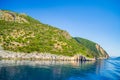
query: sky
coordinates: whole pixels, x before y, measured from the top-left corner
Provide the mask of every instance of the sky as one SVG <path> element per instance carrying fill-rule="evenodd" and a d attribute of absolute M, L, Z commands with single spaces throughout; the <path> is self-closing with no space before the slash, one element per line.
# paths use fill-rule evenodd
<path fill-rule="evenodd" d="M 110 56 L 120 56 L 120 0 L 0 0 L 0 9 L 9 10 L 21 13 L 25 13 L 29 15 L 43 23 L 51 25 L 67 31 L 74 37 L 80 37 L 88 39 L 93 41 L 99 44 L 107 51 Z"/>

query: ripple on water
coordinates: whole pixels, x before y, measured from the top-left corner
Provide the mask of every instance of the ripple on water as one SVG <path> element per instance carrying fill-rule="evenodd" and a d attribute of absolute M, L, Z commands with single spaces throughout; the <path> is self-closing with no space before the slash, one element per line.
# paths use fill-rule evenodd
<path fill-rule="evenodd" d="M 109 59 L 109 60 L 92 61 L 84 62 L 80 62 L 72 61 L 74 62 L 58 61 L 13 61 L 15 60 L 9 61 L 11 60 L 3 61 L 5 60 L 0 61 L 0 80 L 120 80 L 120 65 L 119 60 L 113 60 Z"/>

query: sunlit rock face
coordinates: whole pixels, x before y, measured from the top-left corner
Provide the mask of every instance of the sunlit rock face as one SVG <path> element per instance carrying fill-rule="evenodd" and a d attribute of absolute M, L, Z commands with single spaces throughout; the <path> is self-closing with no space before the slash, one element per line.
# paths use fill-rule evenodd
<path fill-rule="evenodd" d="M 13 22 L 24 23 L 28 23 L 28 21 L 20 16 L 24 15 L 25 14 L 18 15 L 12 12 L 1 10 L 0 11 L 0 20 L 10 21 Z"/>
<path fill-rule="evenodd" d="M 109 55 L 107 53 L 100 45 L 96 44 L 95 46 L 96 46 L 97 51 L 101 53 L 101 55 L 105 58 L 109 58 Z"/>

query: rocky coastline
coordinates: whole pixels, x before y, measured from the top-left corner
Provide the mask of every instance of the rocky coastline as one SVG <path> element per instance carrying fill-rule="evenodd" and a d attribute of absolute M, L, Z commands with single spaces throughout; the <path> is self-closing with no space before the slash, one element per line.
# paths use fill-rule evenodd
<path fill-rule="evenodd" d="M 96 59 L 90 58 L 86 58 L 85 56 L 77 55 L 76 55 L 72 57 L 68 56 L 58 55 L 47 53 L 36 53 L 38 52 L 30 53 L 25 53 L 13 52 L 2 50 L 0 50 L 0 59 L 8 59 L 12 60 L 10 59 L 15 60 L 56 60 L 60 61 L 58 60 L 65 61 L 83 61 L 94 60 Z"/>
<path fill-rule="evenodd" d="M 35 61 L 40 60 L 49 60 L 53 61 L 51 60 L 58 61 L 91 61 L 99 59 L 107 59 L 108 57 L 109 56 L 104 57 L 94 58 L 89 58 L 79 54 L 77 54 L 73 56 L 66 56 L 53 54 L 47 53 L 36 53 L 38 52 L 28 53 L 15 52 L 4 50 L 0 45 L 0 59 L 11 60 L 37 60 Z"/>

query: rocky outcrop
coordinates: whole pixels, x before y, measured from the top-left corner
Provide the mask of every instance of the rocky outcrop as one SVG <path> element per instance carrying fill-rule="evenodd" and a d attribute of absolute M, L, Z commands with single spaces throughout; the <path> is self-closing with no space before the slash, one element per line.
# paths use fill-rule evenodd
<path fill-rule="evenodd" d="M 109 58 L 109 55 L 107 53 L 100 45 L 96 44 L 95 46 L 96 46 L 97 51 L 101 53 L 102 55 L 102 57 L 98 57 L 101 59 L 102 58 Z"/>
<path fill-rule="evenodd" d="M 12 12 L 1 10 L 0 11 L 0 20 L 10 21 L 14 22 L 23 23 L 29 23 L 27 20 L 19 16 Z"/>
<path fill-rule="evenodd" d="M 71 39 L 72 38 L 68 32 L 66 31 L 62 31 L 62 35 L 67 39 Z"/>

